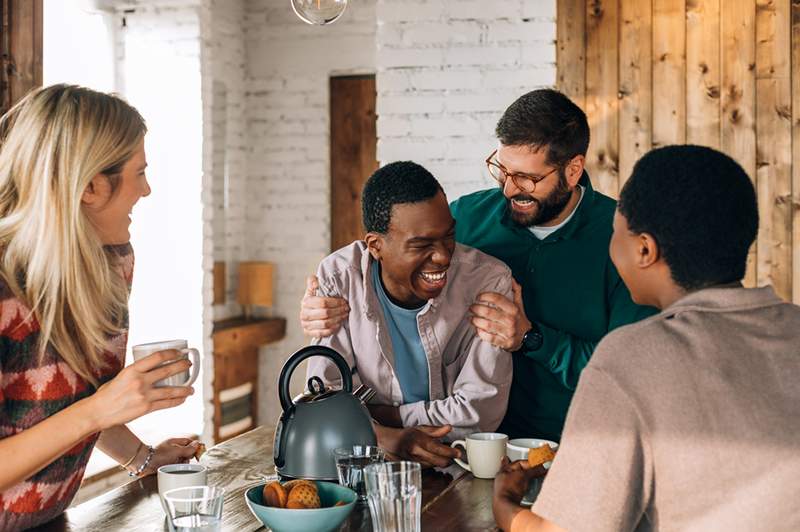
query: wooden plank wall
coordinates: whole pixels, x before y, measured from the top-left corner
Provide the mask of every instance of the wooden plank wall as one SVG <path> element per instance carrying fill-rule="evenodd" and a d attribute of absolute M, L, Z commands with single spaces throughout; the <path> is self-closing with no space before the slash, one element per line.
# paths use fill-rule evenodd
<path fill-rule="evenodd" d="M 744 167 L 757 189 L 760 218 L 759 236 L 749 256 L 745 283 L 750 286 L 772 284 L 780 297 L 800 303 L 800 0 L 557 0 L 557 39 L 558 87 L 586 110 L 593 136 L 586 164 L 597 189 L 615 197 L 638 158 L 653 147 L 677 143 L 692 143 L 710 146 L 728 153 Z"/>
<path fill-rule="evenodd" d="M 42 51 L 43 47 L 43 7 L 42 0 L 0 0 L 0 59 L 2 66 L 0 70 L 0 114 L 4 113 L 15 103 L 32 89 L 42 85 L 43 71 Z"/>

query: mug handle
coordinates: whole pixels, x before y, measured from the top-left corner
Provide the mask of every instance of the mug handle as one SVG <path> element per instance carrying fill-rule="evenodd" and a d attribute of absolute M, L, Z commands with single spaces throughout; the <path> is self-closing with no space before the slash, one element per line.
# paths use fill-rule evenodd
<path fill-rule="evenodd" d="M 454 461 L 460 466 L 466 470 L 471 472 L 471 469 L 468 463 L 463 462 L 460 458 L 454 458 Z M 466 444 L 465 440 L 456 440 L 451 443 L 451 447 L 454 448 L 458 445 L 461 445 L 464 449 L 466 455 Z"/>
<path fill-rule="evenodd" d="M 199 374 L 200 366 L 200 358 L 199 351 L 195 348 L 184 348 L 179 350 L 182 354 L 186 354 L 190 355 L 192 364 L 191 373 L 187 381 L 178 386 L 189 386 L 193 384 L 196 380 Z"/>

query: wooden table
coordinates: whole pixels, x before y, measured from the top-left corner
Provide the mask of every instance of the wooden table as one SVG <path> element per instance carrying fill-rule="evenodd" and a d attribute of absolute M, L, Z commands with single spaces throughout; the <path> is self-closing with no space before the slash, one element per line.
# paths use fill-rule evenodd
<path fill-rule="evenodd" d="M 226 488 L 223 515 L 223 531 L 249 532 L 264 529 L 261 524 L 251 513 L 244 500 L 245 489 L 263 481 L 263 477 L 275 474 L 272 453 L 274 428 L 260 427 L 222 443 L 208 450 L 200 461 L 208 467 L 208 484 Z M 45 531 L 79 531 L 94 532 L 115 530 L 136 531 L 168 531 L 166 520 L 158 497 L 156 477 L 151 476 L 133 482 L 68 510 L 64 515 L 36 530 Z M 423 475 L 422 530 L 439 531 L 497 530 L 491 510 L 492 481 L 478 479 L 454 465 L 443 471 L 425 471 Z M 342 528 L 342 532 L 371 531 L 372 527 L 368 509 L 364 507 L 356 507 Z"/>

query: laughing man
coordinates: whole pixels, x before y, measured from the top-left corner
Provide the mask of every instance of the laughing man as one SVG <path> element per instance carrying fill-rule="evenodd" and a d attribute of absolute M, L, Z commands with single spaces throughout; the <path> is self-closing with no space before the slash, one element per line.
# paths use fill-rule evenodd
<path fill-rule="evenodd" d="M 495 430 L 505 414 L 512 375 L 511 354 L 480 339 L 469 319 L 469 307 L 480 292 L 493 291 L 512 297 L 512 273 L 503 263 L 480 251 L 455 243 L 455 224 L 442 188 L 430 172 L 414 162 L 395 162 L 378 169 L 365 184 L 362 201 L 366 237 L 331 254 L 321 262 L 317 274 L 319 285 L 315 295 L 347 299 L 352 310 L 336 334 L 314 341 L 339 351 L 354 370 L 354 384 L 363 383 L 377 391 L 370 407 L 380 446 L 392 454 L 443 467 L 459 452 L 439 442 L 439 437 L 458 438 L 474 432 Z M 341 384 L 338 371 L 329 361 L 316 357 L 310 361 L 307 377 L 317 376 L 333 387 Z"/>

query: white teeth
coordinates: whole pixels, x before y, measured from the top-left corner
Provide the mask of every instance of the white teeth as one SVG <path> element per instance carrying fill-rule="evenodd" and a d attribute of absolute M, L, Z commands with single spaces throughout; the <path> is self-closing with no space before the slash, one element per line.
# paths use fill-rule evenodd
<path fill-rule="evenodd" d="M 528 206 L 535 202 L 532 200 L 518 200 L 514 199 L 516 200 L 511 200 L 515 203 L 521 206 Z"/>
<path fill-rule="evenodd" d="M 420 276 L 421 275 L 426 281 L 433 282 L 441 281 L 445 276 L 446 272 L 441 272 L 436 273 L 430 272 L 421 272 Z"/>

